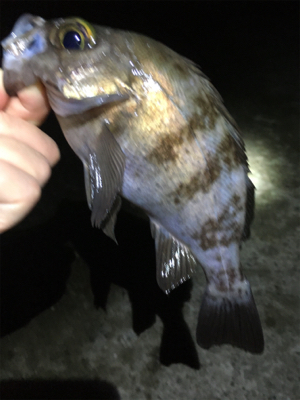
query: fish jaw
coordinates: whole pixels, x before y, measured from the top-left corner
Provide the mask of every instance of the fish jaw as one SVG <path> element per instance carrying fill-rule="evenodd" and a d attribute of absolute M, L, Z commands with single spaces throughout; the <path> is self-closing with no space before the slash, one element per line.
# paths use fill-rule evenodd
<path fill-rule="evenodd" d="M 25 14 L 17 20 L 10 35 L 1 42 L 3 49 L 3 69 L 4 73 L 3 77 L 5 90 L 10 96 L 14 96 L 21 89 L 35 83 L 38 79 L 30 65 L 31 60 L 38 54 L 43 53 L 46 49 L 46 40 L 43 31 L 46 21 L 39 17 L 35 17 L 29 14 Z"/>

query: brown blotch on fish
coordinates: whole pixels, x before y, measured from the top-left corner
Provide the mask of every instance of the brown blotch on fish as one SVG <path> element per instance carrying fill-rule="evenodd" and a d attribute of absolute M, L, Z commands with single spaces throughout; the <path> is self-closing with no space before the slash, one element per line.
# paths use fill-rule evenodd
<path fill-rule="evenodd" d="M 156 164 L 160 165 L 170 161 L 174 162 L 177 158 L 178 157 L 178 153 L 175 149 L 174 147 L 176 146 L 175 142 L 177 142 L 177 144 L 182 143 L 183 139 L 181 141 L 177 140 L 174 141 L 174 139 L 172 135 L 169 134 L 159 139 L 157 146 L 148 154 L 148 160 Z"/>
<path fill-rule="evenodd" d="M 195 113 L 190 116 L 188 121 L 189 125 L 190 128 L 193 133 L 196 130 L 204 130 L 206 127 L 203 118 L 198 114 L 200 113 Z"/>
<path fill-rule="evenodd" d="M 239 242 L 241 239 L 241 230 L 239 227 L 235 226 L 234 227 L 234 228 L 231 233 L 231 234 L 227 236 L 223 235 L 219 242 L 222 246 L 226 247 L 231 243 L 237 241 Z M 231 226 L 230 226 L 228 230 L 232 229 L 231 228 Z M 233 228 L 233 225 L 232 226 Z"/>
<path fill-rule="evenodd" d="M 227 292 L 228 290 L 228 286 L 225 281 L 224 279 L 221 279 L 219 280 L 215 283 L 216 287 L 216 289 L 220 292 Z"/>
<path fill-rule="evenodd" d="M 232 137 L 229 132 L 228 132 L 222 140 L 218 146 L 218 150 L 217 151 L 220 155 L 224 163 L 228 166 L 229 170 L 233 169 L 235 167 L 241 164 L 241 156 L 240 151 L 236 143 Z"/>
<path fill-rule="evenodd" d="M 203 130 L 203 128 L 208 129 L 213 129 L 220 114 L 215 101 L 213 97 L 209 95 L 203 96 L 205 95 L 201 94 L 199 96 L 194 99 L 196 105 L 198 106 L 202 113 L 200 118 L 199 121 L 201 120 L 200 126 Z"/>
<path fill-rule="evenodd" d="M 227 247 L 231 243 L 235 241 L 240 242 L 241 240 L 242 230 L 240 224 L 235 221 L 238 212 L 243 211 L 243 207 L 240 196 L 234 194 L 225 210 L 219 215 L 217 220 L 212 218 L 208 219 L 202 227 L 200 232 L 196 232 L 192 237 L 199 242 L 199 244 L 203 250 L 207 250 L 217 246 L 218 244 Z M 217 232 L 222 233 L 222 237 L 218 239 L 216 234 Z M 231 212 L 229 209 L 230 206 L 234 206 Z"/>
<path fill-rule="evenodd" d="M 235 193 L 231 198 L 231 203 L 234 204 L 235 208 L 235 210 L 239 211 L 243 211 L 243 207 L 242 203 L 241 198 L 238 194 Z"/>
<path fill-rule="evenodd" d="M 203 177 L 202 190 L 205 194 L 208 192 L 211 186 L 219 177 L 222 169 L 218 157 L 211 157 L 207 156 L 206 159 L 206 163 L 207 161 L 206 167 L 203 173 Z"/>
<path fill-rule="evenodd" d="M 218 271 L 216 275 L 212 277 L 212 280 L 217 290 L 221 292 L 234 291 L 235 287 L 235 285 L 243 279 L 242 275 L 240 271 L 236 269 L 231 267 L 227 267 Z M 242 291 L 241 290 L 240 287 L 238 290 Z"/>
<path fill-rule="evenodd" d="M 192 199 L 197 192 L 202 189 L 202 185 L 203 185 L 201 174 L 197 171 L 197 173 L 191 177 L 189 181 L 184 183 L 182 181 L 177 188 L 172 194 L 174 197 L 174 203 L 177 204 L 181 202 L 180 199 L 183 199 L 184 201 Z"/>
<path fill-rule="evenodd" d="M 180 62 L 176 61 L 173 65 L 173 68 L 179 73 L 185 76 L 187 75 L 188 67 L 189 66 L 185 63 Z"/>
<path fill-rule="evenodd" d="M 237 282 L 236 281 L 241 279 L 241 275 L 237 269 L 233 268 L 228 268 L 226 271 L 230 286 Z"/>
<path fill-rule="evenodd" d="M 201 232 L 193 235 L 193 238 L 199 240 L 201 248 L 206 251 L 207 250 L 216 247 L 218 243 L 218 240 L 216 234 L 217 233 L 219 228 L 219 224 L 218 221 L 212 218 L 209 218 L 206 222 L 201 228 Z"/>
<path fill-rule="evenodd" d="M 195 175 L 192 176 L 188 182 L 180 183 L 175 191 L 170 194 L 174 197 L 174 203 L 177 204 L 184 202 L 191 199 L 199 192 L 208 193 L 213 183 L 219 178 L 221 171 L 221 166 L 217 157 L 212 158 L 208 157 L 206 160 L 206 168 L 202 171 L 197 171 Z"/>
<path fill-rule="evenodd" d="M 159 138 L 158 142 L 154 149 L 148 154 L 147 159 L 151 162 L 157 165 L 161 165 L 170 162 L 175 162 L 180 154 L 180 148 L 186 138 L 189 142 L 194 139 L 190 131 L 186 128 L 181 128 L 177 134 L 172 133 L 168 133 L 164 136 Z"/>

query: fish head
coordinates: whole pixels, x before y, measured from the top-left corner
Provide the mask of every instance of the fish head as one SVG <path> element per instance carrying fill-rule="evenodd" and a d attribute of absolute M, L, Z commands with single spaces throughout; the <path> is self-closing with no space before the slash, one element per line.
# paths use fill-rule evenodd
<path fill-rule="evenodd" d="M 40 17 L 29 14 L 24 14 L 17 20 L 10 35 L 1 42 L 3 49 L 4 86 L 9 95 L 14 95 L 21 89 L 34 83 L 39 80 L 45 85 L 51 106 L 57 115 L 64 116 L 80 112 L 98 105 L 126 97 L 128 72 L 130 68 L 128 50 L 118 31 L 103 27 L 95 26 L 78 17 L 63 18 L 47 21 Z M 81 100 L 87 100 L 86 104 Z"/>

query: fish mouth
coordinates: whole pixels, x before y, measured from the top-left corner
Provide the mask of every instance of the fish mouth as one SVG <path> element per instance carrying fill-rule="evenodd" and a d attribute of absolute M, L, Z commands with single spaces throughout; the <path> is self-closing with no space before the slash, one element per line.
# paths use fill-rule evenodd
<path fill-rule="evenodd" d="M 31 15 L 32 14 L 24 14 L 18 19 L 13 28 L 11 33 L 0 42 L 3 48 L 3 63 L 2 61 L 4 88 L 10 96 L 16 96 L 20 90 L 35 83 L 38 79 L 35 75 L 33 71 L 29 66 L 30 60 L 36 55 L 45 51 L 46 47 L 46 41 L 42 30 L 46 22 L 43 18 Z"/>
<path fill-rule="evenodd" d="M 19 79 L 19 75 L 17 71 L 9 70 L 3 68 L 3 82 L 4 88 L 7 94 L 11 97 L 16 96 L 18 92 L 24 88 L 26 86 L 23 81 Z"/>
<path fill-rule="evenodd" d="M 15 57 L 11 55 L 4 52 L 2 65 L 3 71 L 3 83 L 6 93 L 10 96 L 17 96 L 17 93 L 24 88 L 34 84 L 38 81 L 38 77 L 34 73 L 32 69 L 27 67 L 23 62 L 22 57 Z"/>
<path fill-rule="evenodd" d="M 41 34 L 41 30 L 47 22 L 43 18 L 29 14 L 23 14 L 16 22 L 13 28 L 11 33 L 5 38 L 1 41 L 1 45 L 6 53 L 14 57 L 21 57 L 25 55 L 28 58 L 37 53 L 43 51 L 45 42 Z"/>

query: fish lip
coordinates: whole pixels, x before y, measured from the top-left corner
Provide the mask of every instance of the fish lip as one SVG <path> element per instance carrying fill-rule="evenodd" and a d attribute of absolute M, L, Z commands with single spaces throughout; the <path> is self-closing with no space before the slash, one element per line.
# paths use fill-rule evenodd
<path fill-rule="evenodd" d="M 11 96 L 15 96 L 22 89 L 35 83 L 38 79 L 31 64 L 32 58 L 36 55 L 44 52 L 46 47 L 47 41 L 43 32 L 43 28 L 46 22 L 43 18 L 29 14 L 23 14 L 14 25 L 10 34 L 0 42 L 3 48 L 3 63 L 2 61 L 4 87 L 7 93 Z"/>
<path fill-rule="evenodd" d="M 46 20 L 39 16 L 33 15 L 29 13 L 25 13 L 20 16 L 15 23 L 13 27 L 12 32 L 15 36 L 18 36 L 23 35 L 28 32 L 34 28 L 40 28 L 44 26 L 47 22 Z"/>
<path fill-rule="evenodd" d="M 17 21 L 14 25 L 12 30 L 10 34 L 0 42 L 3 48 L 5 53 L 15 57 L 23 56 L 26 51 L 30 46 L 32 41 L 38 33 L 42 39 L 41 30 L 46 23 L 46 20 L 38 16 L 34 16 L 30 14 L 23 14 Z M 39 45 L 40 49 L 43 47 Z"/>
<path fill-rule="evenodd" d="M 24 83 L 21 81 L 17 79 L 17 75 L 16 71 L 12 71 L 4 69 L 3 72 L 3 82 L 4 88 L 6 93 L 11 97 L 17 96 L 17 93 L 25 87 Z"/>
<path fill-rule="evenodd" d="M 16 57 L 11 55 L 4 52 L 3 57 L 3 61 L 2 65 L 3 71 L 3 83 L 6 93 L 10 96 L 16 96 L 18 92 L 24 88 L 33 84 L 37 81 L 37 77 L 35 75 L 33 70 L 29 68 L 24 67 L 24 60 L 20 57 Z"/>

